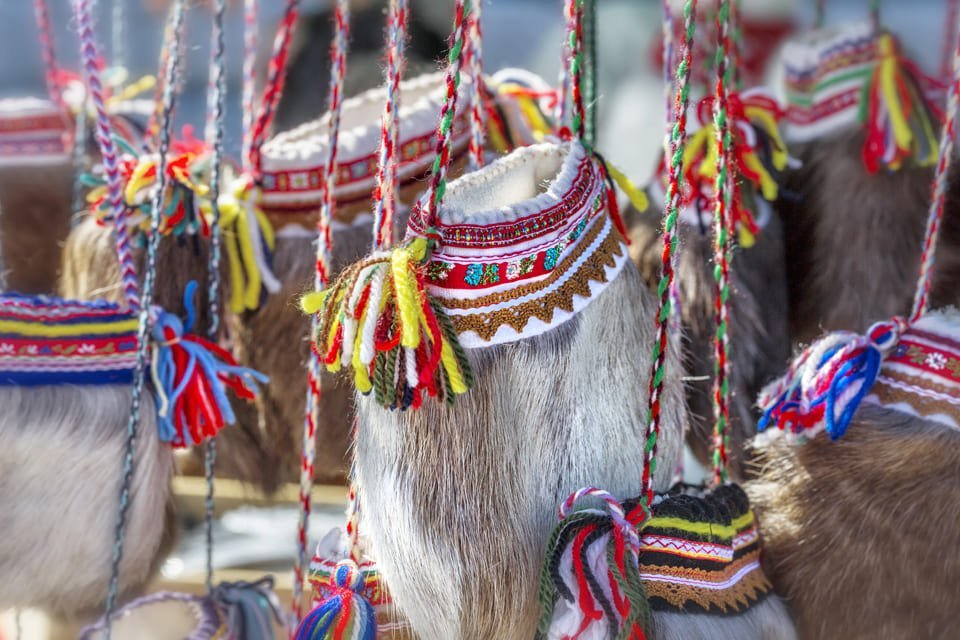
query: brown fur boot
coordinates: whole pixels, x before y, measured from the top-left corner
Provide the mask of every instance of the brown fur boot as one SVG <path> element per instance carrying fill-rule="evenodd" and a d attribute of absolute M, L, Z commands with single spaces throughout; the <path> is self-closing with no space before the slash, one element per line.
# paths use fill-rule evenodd
<path fill-rule="evenodd" d="M 41 166 L 6 166 L 0 169 L 0 240 L 7 290 L 33 294 L 49 294 L 55 291 L 62 244 L 70 230 L 72 188 L 74 175 L 73 167 L 68 162 Z"/>
<path fill-rule="evenodd" d="M 788 601 L 802 639 L 949 638 L 955 637 L 959 598 L 956 583 L 960 562 L 955 554 L 943 552 L 960 544 L 960 529 L 955 512 L 949 508 L 960 496 L 960 432 L 882 407 L 863 405 L 844 436 L 833 443 L 822 434 L 799 446 L 787 444 L 782 437 L 756 446 L 759 477 L 745 486 L 763 527 L 766 570 L 778 592 Z"/>

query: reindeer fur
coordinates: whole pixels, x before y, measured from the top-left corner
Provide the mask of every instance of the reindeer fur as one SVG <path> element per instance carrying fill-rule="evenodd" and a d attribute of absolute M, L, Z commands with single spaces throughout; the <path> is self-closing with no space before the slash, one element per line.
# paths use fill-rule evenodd
<path fill-rule="evenodd" d="M 429 401 L 419 411 L 389 412 L 367 397 L 358 397 L 360 429 L 356 445 L 355 465 L 364 508 L 364 525 L 394 600 L 422 640 L 532 637 L 539 613 L 536 595 L 540 565 L 550 531 L 556 523 L 556 506 L 572 491 L 588 484 L 603 487 L 620 497 L 639 494 L 647 394 L 655 301 L 631 264 L 583 312 L 555 330 L 527 340 L 469 352 L 476 386 L 450 407 Z M 664 415 L 655 478 L 657 488 L 666 489 L 681 451 L 684 411 L 678 358 L 670 360 L 663 398 Z"/>
<path fill-rule="evenodd" d="M 730 339 L 730 379 L 731 397 L 729 469 L 734 478 L 742 478 L 745 461 L 742 454 L 746 442 L 754 435 L 756 418 L 752 405 L 758 392 L 786 366 L 790 354 L 783 228 L 778 216 L 774 213 L 757 237 L 756 244 L 748 249 L 736 249 L 732 260 L 729 333 Z M 690 429 L 686 440 L 700 463 L 710 465 L 714 422 L 712 403 L 714 320 L 713 234 L 683 223 L 679 229 L 681 247 L 676 275 L 680 289 L 685 371 L 689 377 L 686 382 L 686 396 L 690 414 Z M 642 214 L 631 208 L 624 214 L 631 241 L 630 254 L 650 288 L 655 288 L 660 278 L 662 245 L 660 212 L 654 208 Z"/>
<path fill-rule="evenodd" d="M 864 134 L 859 131 L 850 131 L 791 148 L 791 152 L 802 161 L 801 167 L 786 172 L 786 194 L 778 204 L 785 230 L 792 333 L 795 342 L 807 343 L 825 331 L 842 330 L 864 331 L 875 322 L 909 312 L 913 299 L 931 193 L 933 169 L 906 166 L 895 172 L 866 173 L 861 156 Z M 931 293 L 933 307 L 960 303 L 960 179 L 954 169 L 949 180 L 947 208 L 936 256 L 935 275 Z"/>
<path fill-rule="evenodd" d="M 0 569 L 0 607 L 39 607 L 68 616 L 101 607 L 108 586 L 130 401 L 130 386 L 86 386 L 24 387 L 0 386 L 0 433 L 4 434 L 0 455 Z M 166 512 L 173 464 L 170 449 L 157 439 L 153 396 L 145 395 L 136 444 L 126 537 L 121 566 L 121 593 L 134 593 L 152 576 L 172 542 L 164 536 L 172 513 Z"/>
<path fill-rule="evenodd" d="M 34 294 L 54 292 L 62 244 L 70 229 L 72 191 L 74 171 L 69 162 L 45 166 L 12 166 L 0 168 L 0 252 L 8 290 Z"/>
<path fill-rule="evenodd" d="M 801 445 L 790 445 L 781 438 L 755 443 L 759 465 L 759 476 L 746 486 L 763 528 L 765 566 L 777 589 L 787 599 L 802 638 L 850 640 L 873 638 L 955 638 L 960 595 L 955 584 L 960 571 L 960 557 L 951 551 L 960 546 L 960 529 L 955 508 L 960 492 L 960 432 L 902 413 L 872 405 L 862 405 L 845 435 L 833 443 L 822 434 Z"/>
<path fill-rule="evenodd" d="M 122 300 L 122 290 L 114 242 L 110 228 L 99 224 L 92 218 L 86 217 L 71 231 L 64 248 L 59 293 L 67 298 Z M 183 294 L 189 280 L 196 280 L 199 286 L 195 302 L 197 317 L 195 332 L 205 334 L 210 322 L 207 289 L 208 255 L 206 242 L 186 238 L 182 243 L 172 238 L 163 238 L 160 243 L 157 260 L 159 266 L 155 289 L 155 302 L 170 312 L 184 315 Z M 256 405 L 242 401 L 232 401 L 238 423 L 226 429 L 218 436 L 217 474 L 256 482 L 274 489 L 277 464 L 260 426 Z M 184 461 L 184 471 L 201 472 L 199 455 Z M 137 257 L 141 270 L 143 266 L 143 251 L 137 251 Z"/>

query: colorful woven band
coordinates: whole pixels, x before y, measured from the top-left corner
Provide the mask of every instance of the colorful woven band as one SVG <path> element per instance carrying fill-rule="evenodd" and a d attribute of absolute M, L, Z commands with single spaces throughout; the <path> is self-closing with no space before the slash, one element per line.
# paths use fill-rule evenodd
<path fill-rule="evenodd" d="M 0 166 L 8 165 L 45 164 L 69 161 L 70 156 L 70 139 L 72 135 L 72 128 L 62 109 L 50 100 L 30 98 L 0 100 Z"/>
<path fill-rule="evenodd" d="M 449 315 L 463 347 L 476 348 L 526 339 L 560 326 L 588 305 L 619 272 L 626 260 L 623 241 L 606 212 L 609 205 L 602 167 L 577 141 L 560 145 L 544 144 L 524 148 L 450 184 L 436 230 L 441 239 L 427 266 L 427 289 Z M 409 233 L 425 236 L 423 199 L 414 208 L 409 221 Z M 549 184 L 531 199 L 510 198 L 544 182 Z"/>
<path fill-rule="evenodd" d="M 285 225 L 285 218 L 300 222 L 296 216 L 316 215 L 321 205 L 324 164 L 328 142 L 329 113 L 320 118 L 278 135 L 265 144 L 263 150 L 262 207 L 278 229 Z M 385 87 L 378 87 L 345 101 L 339 137 L 338 164 L 335 193 L 338 205 L 369 199 L 375 187 L 380 137 L 379 121 L 386 94 Z M 434 156 L 433 145 L 437 115 L 445 94 L 443 73 L 435 73 L 402 82 L 397 177 L 399 184 L 422 178 L 428 172 Z M 466 149 L 471 134 L 465 113 L 456 119 L 454 138 L 455 151 L 459 153 Z M 338 219 L 334 221 L 352 225 L 353 220 Z M 336 212 L 342 216 L 342 205 Z"/>
<path fill-rule="evenodd" d="M 868 82 L 878 58 L 877 34 L 869 21 L 842 26 L 830 27 L 810 32 L 788 42 L 784 47 L 786 110 L 785 135 L 792 141 L 806 141 L 858 123 L 864 84 Z"/>
<path fill-rule="evenodd" d="M 960 341 L 957 330 L 960 325 L 960 313 L 952 310 L 930 313 L 920 318 L 903 333 L 897 346 L 884 361 L 867 401 L 942 424 L 953 429 L 960 429 Z"/>
<path fill-rule="evenodd" d="M 102 301 L 80 302 L 51 297 L 32 297 L 6 293 L 0 306 L 0 385 L 28 386 L 58 384 L 110 385 L 131 383 L 136 360 L 138 315 L 121 305 Z"/>
<path fill-rule="evenodd" d="M 867 134 L 863 152 L 865 166 L 872 174 L 882 166 L 896 171 L 908 157 L 920 166 L 927 166 L 936 162 L 937 142 L 937 122 L 941 115 L 934 106 L 940 102 L 941 83 L 922 73 L 917 65 L 903 54 L 895 37 L 889 33 L 876 30 L 870 22 L 817 30 L 787 44 L 784 49 L 786 98 L 787 104 L 785 134 L 791 142 L 805 142 L 854 125 L 863 126 Z"/>
<path fill-rule="evenodd" d="M 738 485 L 722 485 L 705 494 L 674 491 L 652 507 L 653 516 L 643 525 L 639 558 L 641 575 L 648 600 L 654 610 L 687 612 L 737 614 L 747 609 L 772 590 L 760 566 L 760 539 L 755 519 L 746 495 Z"/>

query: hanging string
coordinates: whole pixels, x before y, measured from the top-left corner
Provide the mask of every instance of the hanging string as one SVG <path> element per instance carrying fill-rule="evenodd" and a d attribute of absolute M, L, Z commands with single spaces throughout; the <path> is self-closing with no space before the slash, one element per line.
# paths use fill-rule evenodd
<path fill-rule="evenodd" d="M 254 106 L 256 102 L 256 63 L 259 40 L 258 11 L 258 0 L 244 0 L 244 23 L 243 36 L 244 50 L 242 72 L 243 76 L 242 85 L 242 155 L 243 171 L 249 174 L 252 168 L 249 164 L 251 156 L 253 126 L 254 118 Z"/>
<path fill-rule="evenodd" d="M 272 55 L 268 67 L 267 78 L 259 110 L 250 129 L 251 133 L 248 152 L 248 166 L 253 175 L 259 175 L 261 163 L 261 148 L 270 132 L 284 87 L 286 64 L 290 49 L 293 31 L 299 14 L 299 0 L 286 0 L 284 14 L 276 34 Z"/>
<path fill-rule="evenodd" d="M 470 168 L 476 170 L 483 166 L 483 154 L 485 131 L 485 124 L 483 114 L 483 73 L 482 28 L 481 20 L 482 10 L 482 0 L 477 0 L 473 6 L 473 10 L 469 18 L 468 31 L 469 52 L 468 61 L 468 72 L 472 82 L 470 87 L 471 93 L 470 123 L 471 129 L 471 137 L 469 147 Z"/>
<path fill-rule="evenodd" d="M 99 56 L 93 31 L 90 0 L 77 0 L 75 5 L 87 91 L 96 112 L 96 135 L 101 153 L 101 162 L 104 168 L 108 190 L 108 198 L 114 224 L 113 231 L 120 268 L 124 299 L 129 308 L 135 311 L 139 311 L 138 287 L 135 263 L 131 251 L 127 221 L 127 212 L 123 202 L 124 179 L 121 173 L 119 154 L 113 139 L 99 69 Z"/>
<path fill-rule="evenodd" d="M 684 31 L 680 45 L 673 115 L 674 126 L 671 132 L 667 188 L 665 196 L 665 214 L 663 238 L 662 273 L 658 288 L 659 302 L 656 320 L 656 337 L 653 349 L 648 402 L 648 413 L 643 476 L 643 488 L 647 506 L 653 502 L 653 475 L 661 418 L 661 395 L 665 373 L 666 354 L 671 304 L 669 293 L 674 277 L 674 256 L 677 246 L 676 225 L 680 207 L 680 200 L 683 177 L 682 170 L 683 149 L 686 133 L 690 88 L 693 42 L 695 33 L 697 0 L 686 0 L 684 7 Z"/>
<path fill-rule="evenodd" d="M 73 183 L 72 196 L 72 211 L 75 215 L 71 217 L 71 228 L 79 221 L 80 217 L 76 215 L 84 211 L 87 206 L 84 193 L 85 188 L 81 177 L 86 171 L 87 119 L 87 102 L 85 98 L 75 114 L 74 141 L 71 156 L 71 163 L 76 173 Z"/>
<path fill-rule="evenodd" d="M 455 0 L 454 28 L 450 38 L 450 48 L 448 56 L 448 66 L 446 72 L 446 92 L 436 136 L 435 157 L 433 165 L 425 218 L 425 225 L 427 229 L 434 227 L 437 221 L 439 206 L 443 198 L 446 187 L 446 180 L 450 161 L 453 127 L 461 78 L 461 70 L 463 65 L 466 24 L 472 9 L 472 0 Z"/>
<path fill-rule="evenodd" d="M 662 7 L 663 20 L 662 29 L 662 37 L 663 43 L 662 58 L 665 110 L 664 158 L 670 158 L 670 142 L 673 125 L 673 116 L 675 56 L 674 18 L 671 0 L 662 0 Z M 674 279 L 670 282 L 669 293 L 672 311 L 670 317 L 669 331 L 680 331 L 681 299 L 678 280 Z M 678 257 L 675 252 L 672 257 L 674 272 L 678 268 L 677 263 Z"/>
<path fill-rule="evenodd" d="M 555 119 L 559 127 L 566 126 L 569 112 L 568 104 L 570 97 L 570 64 L 562 64 L 559 81 L 559 97 L 556 108 Z M 569 60 L 571 53 L 569 37 L 569 28 L 575 19 L 576 5 L 575 0 L 566 0 L 563 6 L 563 14 L 565 29 L 565 37 L 562 56 L 564 60 Z"/>
<path fill-rule="evenodd" d="M 944 24 L 944 36 L 940 72 L 940 78 L 946 81 L 951 75 L 953 67 L 953 59 L 954 55 L 953 46 L 960 19 L 960 0 L 947 0 L 947 17 Z"/>
<path fill-rule="evenodd" d="M 53 34 L 49 18 L 49 12 L 46 0 L 34 0 L 33 4 L 36 23 L 38 27 L 42 58 L 44 66 L 44 75 L 48 93 L 50 98 L 64 113 L 69 113 L 63 97 L 59 76 L 59 70 L 56 59 Z"/>
<path fill-rule="evenodd" d="M 396 181 L 398 158 L 399 117 L 400 99 L 400 83 L 404 66 L 404 56 L 407 21 L 407 0 L 390 0 L 387 19 L 386 67 L 385 75 L 386 93 L 387 97 L 381 123 L 381 133 L 374 199 L 374 228 L 373 249 L 384 249 L 394 242 L 394 225 L 397 191 Z"/>
<path fill-rule="evenodd" d="M 211 215 L 210 228 L 211 232 L 208 268 L 208 298 L 210 323 L 207 335 L 211 342 L 216 342 L 219 334 L 219 298 L 221 285 L 220 270 L 222 242 L 222 231 L 220 223 L 220 210 L 218 202 L 220 194 L 225 115 L 226 79 L 225 41 L 223 23 L 227 0 L 216 0 L 213 19 L 212 65 L 210 74 L 214 90 L 207 111 L 213 114 L 208 140 L 211 148 L 211 178 L 210 193 Z M 215 438 L 208 438 L 205 443 L 205 454 L 204 458 L 206 486 L 205 516 L 204 520 L 206 543 L 206 585 L 208 594 L 212 594 L 214 572 L 213 551 L 214 493 L 215 486 L 214 479 L 217 452 Z"/>
<path fill-rule="evenodd" d="M 934 181 L 933 197 L 930 206 L 920 267 L 920 273 L 910 321 L 915 321 L 928 310 L 935 252 L 945 207 L 947 184 L 956 134 L 956 122 L 958 107 L 960 103 L 960 25 L 956 26 L 954 33 L 953 75 L 948 92 L 947 110 L 940 140 L 939 155 Z"/>
<path fill-rule="evenodd" d="M 585 68 L 584 79 L 585 122 L 584 131 L 584 138 L 588 145 L 592 146 L 596 145 L 597 127 L 597 71 L 598 65 L 597 56 L 596 33 L 597 29 L 596 0 L 585 0 L 583 5 L 584 41 L 584 64 Z"/>
<path fill-rule="evenodd" d="M 869 5 L 870 18 L 875 32 L 878 32 L 880 28 L 880 0 L 870 0 Z"/>
<path fill-rule="evenodd" d="M 111 23 L 112 34 L 111 51 L 113 59 L 113 66 L 122 69 L 126 69 L 126 59 L 127 59 L 125 42 L 126 28 L 126 18 L 125 5 L 130 0 L 113 0 L 112 6 Z"/>
<path fill-rule="evenodd" d="M 321 206 L 317 224 L 317 244 L 314 289 L 320 291 L 327 287 L 331 274 L 332 243 L 331 222 L 336 204 L 335 193 L 339 133 L 341 118 L 350 17 L 348 0 L 337 0 L 334 7 L 335 34 L 331 54 L 331 69 L 328 96 L 330 125 L 322 186 Z M 316 441 L 316 426 L 322 390 L 318 357 L 311 348 L 308 365 L 308 392 L 303 434 L 300 485 L 300 508 L 297 539 L 297 553 L 295 558 L 291 630 L 296 630 L 302 617 L 304 568 L 308 560 L 307 546 Z M 311 335 L 316 335 L 318 315 L 314 314 L 311 324 Z"/>
<path fill-rule="evenodd" d="M 583 139 L 584 129 L 586 117 L 583 92 L 584 38 L 584 0 L 567 0 L 567 7 L 565 13 L 567 20 L 567 58 L 569 66 L 568 76 L 570 85 L 569 91 L 572 107 L 571 114 L 570 131 L 575 138 Z M 561 124 L 567 124 L 564 119 Z"/>
<path fill-rule="evenodd" d="M 814 27 L 818 29 L 822 28 L 825 24 L 826 8 L 826 0 L 816 0 L 815 14 Z"/>
<path fill-rule="evenodd" d="M 733 0 L 730 6 L 729 19 L 729 31 L 732 35 L 730 46 L 730 68 L 732 72 L 732 86 L 734 91 L 740 91 L 743 87 L 743 72 L 741 68 L 741 48 L 743 44 L 742 21 L 742 0 Z"/>
<path fill-rule="evenodd" d="M 726 482 L 729 410 L 729 341 L 728 337 L 729 309 L 729 278 L 730 244 L 728 233 L 730 226 L 734 189 L 731 156 L 733 148 L 733 133 L 727 108 L 733 71 L 730 36 L 731 0 L 720 0 L 716 15 L 717 49 L 715 64 L 716 70 L 716 87 L 713 108 L 714 125 L 718 148 L 715 193 L 714 246 L 714 305 L 716 328 L 714 344 L 715 352 L 713 388 L 714 429 L 713 482 L 719 484 Z"/>
<path fill-rule="evenodd" d="M 153 195 L 150 232 L 147 244 L 146 264 L 140 302 L 137 361 L 133 380 L 130 415 L 127 426 L 127 436 L 119 501 L 119 506 L 105 615 L 107 640 L 110 638 L 111 626 L 110 622 L 119 592 L 119 575 L 126 530 L 126 518 L 129 508 L 135 444 L 139 422 L 148 355 L 148 338 L 150 330 L 150 314 L 156 270 L 156 254 L 160 237 L 159 229 L 167 176 L 167 154 L 170 142 L 171 119 L 174 106 L 175 80 L 179 64 L 179 53 L 184 13 L 184 0 L 173 0 L 173 47 L 164 73 L 165 79 L 157 167 L 157 187 Z M 84 63 L 98 116 L 101 141 L 101 150 L 105 156 L 116 152 L 112 147 L 106 113 L 101 94 L 99 101 L 96 96 L 100 89 L 97 55 L 90 14 L 90 0 L 76 0 Z M 116 229 L 125 228 L 125 219 L 115 216 Z"/>

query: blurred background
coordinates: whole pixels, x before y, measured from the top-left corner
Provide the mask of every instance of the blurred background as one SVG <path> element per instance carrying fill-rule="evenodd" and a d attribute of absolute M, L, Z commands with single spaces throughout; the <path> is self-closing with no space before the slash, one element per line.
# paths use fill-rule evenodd
<path fill-rule="evenodd" d="M 598 148 L 640 185 L 646 183 L 658 158 L 664 127 L 664 83 L 658 66 L 662 11 L 661 0 L 598 0 Z M 218 512 L 224 516 L 217 522 L 215 560 L 218 571 L 276 572 L 280 589 L 289 588 L 296 525 L 295 488 L 267 499 L 242 486 L 228 483 L 218 488 Z M 509 66 L 530 69 L 553 83 L 559 75 L 562 18 L 560 0 L 483 0 L 484 66 L 489 73 Z M 275 132 L 317 117 L 325 109 L 331 29 L 328 0 L 305 0 L 288 73 L 288 83 Z M 126 65 L 132 78 L 157 72 L 167 0 L 100 0 L 97 5 L 100 41 L 112 60 Z M 26 0 L 0 0 L 0 98 L 44 95 L 44 80 L 32 4 Z M 774 79 L 778 44 L 790 30 L 811 25 L 816 6 L 812 0 L 743 0 L 745 58 L 758 78 Z M 932 75 L 940 63 L 946 0 L 888 0 L 882 4 L 882 21 L 902 39 L 907 51 Z M 203 485 L 178 477 L 177 493 L 188 530 L 164 567 L 158 588 L 201 589 L 204 557 L 202 531 L 196 526 L 203 514 Z M 203 129 L 210 45 L 210 12 L 206 2 L 195 2 L 187 18 L 186 74 L 177 112 L 177 124 Z M 347 94 L 380 84 L 385 0 L 355 0 Z M 453 0 L 411 0 L 410 73 L 431 67 L 444 55 Z M 227 148 L 236 157 L 241 141 L 240 114 L 242 3 L 234 0 L 228 13 L 227 30 L 228 73 Z M 67 71 L 77 71 L 78 45 L 68 0 L 49 0 L 58 58 Z M 316 535 L 342 523 L 343 491 L 339 488 L 319 488 L 313 530 Z M 47 620 L 33 611 L 23 616 L 24 638 L 74 637 L 71 623 Z M 280 0 L 260 0 L 261 77 L 284 2 Z M 827 4 L 827 22 L 866 19 L 868 0 L 830 0 Z M 0 614 L 0 639 L 6 631 L 12 638 L 13 614 Z M 690 466 L 687 476 L 696 482 L 696 467 Z"/>

